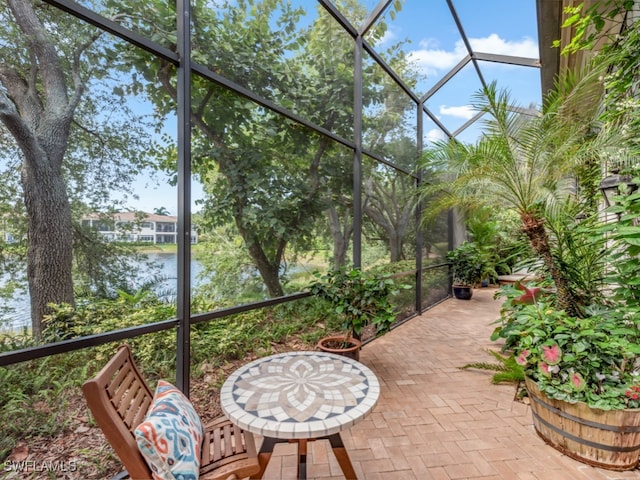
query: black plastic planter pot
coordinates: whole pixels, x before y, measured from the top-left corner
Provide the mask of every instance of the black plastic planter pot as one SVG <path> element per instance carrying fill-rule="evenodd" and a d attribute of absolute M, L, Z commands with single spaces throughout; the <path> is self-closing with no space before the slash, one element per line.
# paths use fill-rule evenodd
<path fill-rule="evenodd" d="M 472 287 L 468 286 L 457 286 L 453 285 L 453 291 L 455 298 L 463 300 L 468 300 L 472 298 L 473 291 Z"/>

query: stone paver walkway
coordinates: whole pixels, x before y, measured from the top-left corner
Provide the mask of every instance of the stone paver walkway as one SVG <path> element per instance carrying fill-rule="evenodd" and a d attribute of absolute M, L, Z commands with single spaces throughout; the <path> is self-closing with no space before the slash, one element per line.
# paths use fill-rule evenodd
<path fill-rule="evenodd" d="M 536 434 L 532 425 L 530 406 L 514 400 L 514 385 L 494 385 L 490 383 L 491 371 L 461 370 L 462 365 L 478 361 L 493 362 L 493 358 L 484 350 L 500 346 L 488 340 L 499 312 L 500 301 L 493 299 L 494 289 L 475 289 L 472 299 L 468 301 L 449 299 L 416 318 L 409 321 L 363 348 L 360 360 L 375 372 L 381 382 L 381 398 L 374 410 L 367 418 L 341 434 L 359 480 L 449 480 L 456 479 L 577 480 L 640 479 L 640 471 L 617 472 L 594 468 L 565 456 L 543 442 Z M 309 443 L 308 479 L 344 479 L 326 440 Z M 277 447 L 265 474 L 267 480 L 296 479 L 295 444 L 284 444 Z"/>

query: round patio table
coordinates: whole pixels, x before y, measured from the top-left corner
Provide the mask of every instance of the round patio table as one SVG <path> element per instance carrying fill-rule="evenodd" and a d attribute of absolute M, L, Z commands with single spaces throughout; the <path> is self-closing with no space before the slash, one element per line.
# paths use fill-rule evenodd
<path fill-rule="evenodd" d="M 288 441 L 298 442 L 298 478 L 306 479 L 306 442 L 318 439 L 328 439 L 346 479 L 356 479 L 355 473 L 339 433 L 350 427 L 371 411 L 377 402 L 380 392 L 379 380 L 370 369 L 356 360 L 329 353 L 310 351 L 298 351 L 267 356 L 244 365 L 230 375 L 221 387 L 220 398 L 222 410 L 233 423 L 246 430 L 264 437 L 259 455 L 261 471 L 252 478 L 261 478 L 271 456 L 275 444 Z"/>

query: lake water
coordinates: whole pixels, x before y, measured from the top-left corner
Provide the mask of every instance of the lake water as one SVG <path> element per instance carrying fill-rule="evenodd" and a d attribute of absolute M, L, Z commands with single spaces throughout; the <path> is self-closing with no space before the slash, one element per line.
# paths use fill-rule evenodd
<path fill-rule="evenodd" d="M 150 260 L 156 263 L 160 266 L 160 272 L 166 279 L 164 283 L 161 287 L 163 288 L 177 290 L 177 253 L 169 253 L 163 252 L 161 253 L 148 253 L 147 255 Z M 197 286 L 197 278 L 202 269 L 202 265 L 197 260 L 191 259 L 191 280 L 192 286 Z"/>
<path fill-rule="evenodd" d="M 0 332 L 4 330 L 20 330 L 31 326 L 29 297 L 27 292 L 24 296 L 6 304 L 16 311 L 6 315 L 0 320 Z M 154 253 L 147 254 L 150 260 L 158 264 L 160 268 L 159 273 L 166 279 L 158 287 L 159 292 L 177 292 L 177 253 Z M 197 276 L 203 270 L 201 265 L 197 260 L 192 260 L 191 265 L 191 281 L 193 286 L 197 286 Z"/>

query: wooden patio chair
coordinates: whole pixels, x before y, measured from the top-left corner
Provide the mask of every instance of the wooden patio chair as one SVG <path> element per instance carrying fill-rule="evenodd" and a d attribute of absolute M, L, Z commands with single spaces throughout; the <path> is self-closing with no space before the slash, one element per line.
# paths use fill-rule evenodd
<path fill-rule="evenodd" d="M 153 393 L 147 385 L 133 359 L 128 345 L 121 345 L 117 352 L 95 377 L 85 382 L 82 388 L 87 403 L 100 428 L 120 459 L 130 478 L 135 479 L 152 479 L 152 473 L 138 447 L 134 433 L 137 426 L 144 421 L 153 399 Z M 226 417 L 220 417 L 204 426 L 204 438 L 201 451 L 200 480 L 228 480 L 250 476 L 260 471 L 256 449 L 253 435 L 231 423 Z"/>

